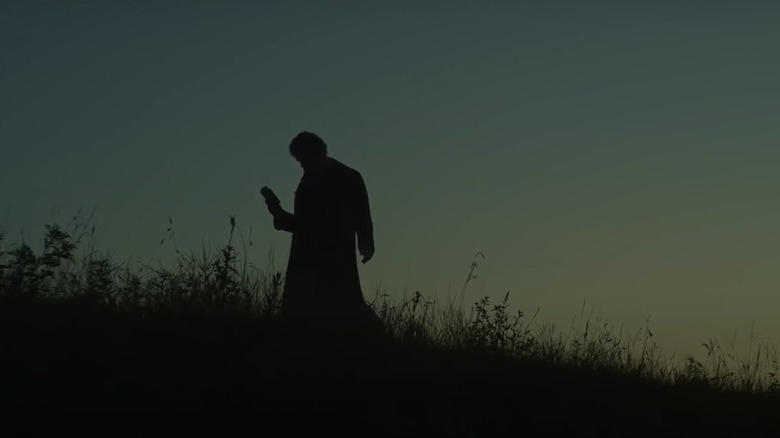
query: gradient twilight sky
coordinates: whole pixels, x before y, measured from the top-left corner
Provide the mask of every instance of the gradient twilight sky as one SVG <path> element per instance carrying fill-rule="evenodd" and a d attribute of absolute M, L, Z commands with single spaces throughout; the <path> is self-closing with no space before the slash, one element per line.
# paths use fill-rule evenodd
<path fill-rule="evenodd" d="M 780 206 L 776 200 L 780 182 L 780 56 L 780 4 L 773 2 L 585 2 L 411 1 L 111 2 L 0 2 L 0 216 L 9 240 L 39 241 L 55 207 L 62 212 L 63 226 L 77 208 L 95 209 L 97 248 L 115 253 L 114 260 L 173 260 L 173 246 L 159 244 L 172 216 L 179 249 L 196 251 L 228 242 L 228 215 L 234 215 L 246 238 L 252 225 L 251 260 L 263 268 L 273 247 L 278 267 L 285 267 L 290 235 L 275 231 L 257 189 L 267 184 L 290 210 L 301 170 L 287 152 L 288 141 L 302 129 L 320 134 L 328 144 L 330 155 L 361 172 L 370 193 L 378 254 L 360 269 L 365 296 L 372 297 L 378 288 L 394 297 L 416 290 L 443 300 L 460 290 L 475 252 L 486 254 L 466 295 L 467 302 L 510 292 L 511 303 L 531 314 L 539 306 L 539 319 L 567 327 L 584 303 L 612 324 L 639 328 L 649 316 L 658 343 L 679 354 L 698 351 L 707 338 L 742 332 L 753 321 L 767 340 L 780 340 Z"/>

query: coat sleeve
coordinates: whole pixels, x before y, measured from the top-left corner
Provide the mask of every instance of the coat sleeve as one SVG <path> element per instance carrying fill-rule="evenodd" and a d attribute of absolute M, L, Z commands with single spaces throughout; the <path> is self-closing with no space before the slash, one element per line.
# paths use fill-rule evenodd
<path fill-rule="evenodd" d="M 292 214 L 280 208 L 273 216 L 273 225 L 276 230 L 282 230 L 290 232 L 294 232 L 295 228 L 295 216 Z"/>
<path fill-rule="evenodd" d="M 371 217 L 368 193 L 362 176 L 358 173 L 356 177 L 355 192 L 356 190 L 356 229 L 359 247 L 374 247 L 373 230 L 373 226 Z"/>

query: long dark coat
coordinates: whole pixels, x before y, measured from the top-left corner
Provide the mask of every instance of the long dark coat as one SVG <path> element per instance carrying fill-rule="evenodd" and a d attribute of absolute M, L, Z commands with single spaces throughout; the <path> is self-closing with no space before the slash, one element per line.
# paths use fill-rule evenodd
<path fill-rule="evenodd" d="M 361 244 L 373 246 L 373 229 L 367 191 L 360 173 L 329 156 L 327 164 L 318 174 L 304 174 L 296 191 L 293 214 L 284 212 L 274 216 L 274 228 L 292 232 L 292 240 L 285 281 L 282 309 L 284 315 L 291 316 L 338 318 L 361 315 L 368 310 L 362 294 L 357 265 L 356 237 Z"/>

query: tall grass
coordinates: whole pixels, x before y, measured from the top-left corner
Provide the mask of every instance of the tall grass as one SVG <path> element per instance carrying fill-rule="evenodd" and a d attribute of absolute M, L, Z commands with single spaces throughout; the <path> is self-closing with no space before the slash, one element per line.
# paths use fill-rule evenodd
<path fill-rule="evenodd" d="M 228 318 L 232 320 L 273 321 L 278 317 L 283 287 L 283 272 L 272 268 L 260 270 L 245 257 L 241 261 L 233 240 L 236 224 L 231 216 L 228 241 L 215 255 L 203 249 L 200 254 L 181 253 L 173 268 L 145 264 L 139 269 L 115 263 L 110 254 L 102 254 L 91 247 L 77 256 L 77 251 L 84 238 L 94 234 L 94 226 L 86 232 L 91 216 L 68 232 L 56 224 L 46 225 L 42 250 L 37 253 L 25 242 L 6 246 L 0 232 L 0 316 L 5 320 L 63 320 L 101 318 L 132 318 L 138 320 L 160 318 Z M 382 321 L 388 334 L 399 344 L 447 352 L 463 352 L 570 369 L 600 372 L 674 386 L 694 386 L 726 391 L 778 394 L 780 387 L 777 349 L 751 338 L 747 356 L 735 355 L 735 339 L 725 343 L 712 339 L 704 343 L 708 358 L 702 362 L 690 356 L 678 361 L 663 355 L 648 325 L 633 333 L 627 333 L 584 311 L 567 330 L 538 320 L 538 311 L 529 317 L 522 311 L 510 312 L 509 292 L 496 302 L 487 296 L 469 306 L 462 301 L 484 255 L 476 253 L 457 300 L 444 305 L 418 291 L 399 300 L 378 292 L 368 304 Z M 169 238 L 176 245 L 172 222 L 169 218 Z M 245 254 L 246 243 L 241 235 Z"/>

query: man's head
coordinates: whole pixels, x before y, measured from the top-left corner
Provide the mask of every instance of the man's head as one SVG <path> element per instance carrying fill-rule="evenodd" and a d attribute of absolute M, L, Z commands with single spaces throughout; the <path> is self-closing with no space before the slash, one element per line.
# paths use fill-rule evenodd
<path fill-rule="evenodd" d="M 291 142 L 289 146 L 290 155 L 292 156 L 300 163 L 301 167 L 305 170 L 317 167 L 322 164 L 327 156 L 327 145 L 320 137 L 313 133 L 304 131 L 299 133 Z"/>

